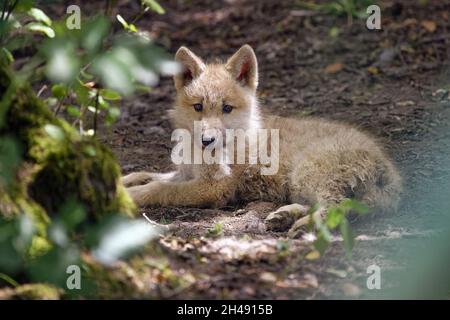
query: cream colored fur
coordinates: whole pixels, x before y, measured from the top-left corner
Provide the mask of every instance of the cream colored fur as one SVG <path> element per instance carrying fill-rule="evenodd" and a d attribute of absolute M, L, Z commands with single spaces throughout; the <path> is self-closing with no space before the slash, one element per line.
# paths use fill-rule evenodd
<path fill-rule="evenodd" d="M 231 174 L 217 177 L 217 172 L 221 170 L 221 165 L 182 165 L 174 173 L 160 174 L 140 172 L 127 175 L 123 179 L 129 193 L 138 205 L 219 207 L 236 200 L 246 201 L 261 200 L 295 204 L 268 215 L 267 224 L 269 228 L 280 229 L 281 220 L 287 217 L 296 220 L 305 214 L 307 208 L 296 204 L 308 205 L 320 204 L 323 208 L 337 203 L 346 198 L 356 198 L 374 208 L 385 210 L 395 210 L 401 191 L 401 179 L 395 167 L 377 142 L 368 135 L 351 126 L 319 119 L 291 119 L 261 115 L 256 96 L 258 81 L 258 71 L 256 57 L 251 46 L 245 45 L 224 64 L 206 64 L 186 47 L 180 47 L 175 59 L 183 65 L 185 71 L 174 77 L 177 92 L 175 105 L 170 114 L 174 128 L 183 128 L 193 131 L 193 121 L 201 121 L 203 129 L 216 129 L 223 133 L 225 129 L 270 128 L 280 130 L 279 172 L 275 175 L 261 175 L 257 165 L 231 165 Z M 291 234 L 308 221 L 307 217 L 298 221 L 291 230 Z M 231 113 L 223 113 L 222 108 L 225 103 L 234 107 Z M 203 103 L 203 112 L 195 111 L 192 106 L 197 103 Z"/>

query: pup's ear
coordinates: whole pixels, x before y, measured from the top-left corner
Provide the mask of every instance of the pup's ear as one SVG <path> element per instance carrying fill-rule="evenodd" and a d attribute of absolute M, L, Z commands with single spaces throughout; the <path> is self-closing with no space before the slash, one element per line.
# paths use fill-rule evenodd
<path fill-rule="evenodd" d="M 186 47 L 182 46 L 178 50 L 175 56 L 175 60 L 180 63 L 182 67 L 182 71 L 174 76 L 174 80 L 176 89 L 179 90 L 187 85 L 194 79 L 199 76 L 204 69 L 205 65 L 202 60 Z"/>
<path fill-rule="evenodd" d="M 239 49 L 232 57 L 228 59 L 226 66 L 227 69 L 236 80 L 245 87 L 247 87 L 254 91 L 256 90 L 258 83 L 258 68 L 256 56 L 253 50 L 250 45 L 246 44 Z"/>

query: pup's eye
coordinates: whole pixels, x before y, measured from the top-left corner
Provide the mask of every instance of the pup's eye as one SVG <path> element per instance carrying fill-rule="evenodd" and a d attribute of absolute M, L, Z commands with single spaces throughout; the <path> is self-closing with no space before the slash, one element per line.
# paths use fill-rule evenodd
<path fill-rule="evenodd" d="M 195 110 L 195 111 L 200 112 L 203 110 L 203 105 L 199 103 L 195 104 L 193 106 Z"/>
<path fill-rule="evenodd" d="M 224 105 L 222 111 L 225 113 L 229 113 L 233 110 L 233 106 L 228 105 Z"/>

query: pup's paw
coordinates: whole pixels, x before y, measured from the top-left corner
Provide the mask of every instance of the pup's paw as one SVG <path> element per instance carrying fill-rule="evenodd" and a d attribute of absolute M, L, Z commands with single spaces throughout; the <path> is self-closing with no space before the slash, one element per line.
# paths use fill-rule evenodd
<path fill-rule="evenodd" d="M 145 172 L 135 172 L 127 175 L 121 178 L 121 181 L 125 187 L 129 187 L 146 184 L 146 183 L 150 182 L 154 179 L 154 175 L 153 173 Z"/>
<path fill-rule="evenodd" d="M 265 220 L 266 228 L 267 230 L 276 231 L 285 231 L 300 217 L 306 215 L 309 208 L 307 206 L 303 206 L 295 203 L 290 205 L 284 206 L 275 211 L 270 213 Z"/>
<path fill-rule="evenodd" d="M 287 234 L 289 238 L 298 238 L 307 232 L 308 232 L 308 225 L 310 224 L 311 220 L 311 215 L 307 215 L 303 217 L 302 217 L 295 221 L 295 222 L 289 230 Z M 315 217 L 319 217 L 322 219 L 324 218 L 326 213 L 326 209 L 324 207 L 320 207 L 312 214 L 313 220 Z"/>

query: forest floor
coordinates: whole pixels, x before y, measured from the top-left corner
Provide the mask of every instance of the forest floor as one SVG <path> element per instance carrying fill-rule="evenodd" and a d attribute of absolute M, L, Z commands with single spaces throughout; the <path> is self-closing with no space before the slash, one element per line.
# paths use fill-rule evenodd
<path fill-rule="evenodd" d="M 449 124 L 450 114 L 448 59 L 450 47 L 450 4 L 440 0 L 429 1 L 422 7 L 418 2 L 382 1 L 382 30 L 367 30 L 364 20 L 355 19 L 351 25 L 346 18 L 309 11 L 288 0 L 183 1 L 169 0 L 162 3 L 168 13 L 144 18 L 138 24 L 139 28 L 150 32 L 173 54 L 180 45 L 186 45 L 200 56 L 225 59 L 246 42 L 252 45 L 258 57 L 260 74 L 259 99 L 264 112 L 296 118 L 313 116 L 352 124 L 380 138 L 399 167 L 404 180 L 405 192 L 399 213 L 362 218 L 351 227 L 358 238 L 351 260 L 347 258 L 338 237 L 329 250 L 320 258 L 306 256 L 312 249 L 312 243 L 304 239 L 288 239 L 284 233 L 265 232 L 263 219 L 276 205 L 265 202 L 256 202 L 221 209 L 171 208 L 141 208 L 141 213 L 160 223 L 177 223 L 178 228 L 160 239 L 157 245 L 164 254 L 157 271 L 137 279 L 144 285 L 154 285 L 148 292 L 148 298 L 314 299 L 325 298 L 374 298 L 383 296 L 398 285 L 394 279 L 387 281 L 390 272 L 408 269 L 409 257 L 403 250 L 405 242 L 412 243 L 420 250 L 424 239 L 435 232 L 438 215 L 434 205 L 446 200 L 433 190 L 442 190 L 450 175 L 449 165 L 445 166 L 450 150 Z M 149 94 L 142 94 L 126 101 L 122 108 L 122 116 L 111 132 L 103 134 L 103 140 L 113 148 L 125 173 L 141 170 L 160 172 L 170 171 L 171 130 L 166 111 L 172 106 L 174 95 L 172 80 L 164 78 Z M 383 274 L 382 290 L 366 289 L 367 267 L 373 264 L 380 266 Z M 332 27 L 340 31 L 337 36 L 329 35 Z"/>

